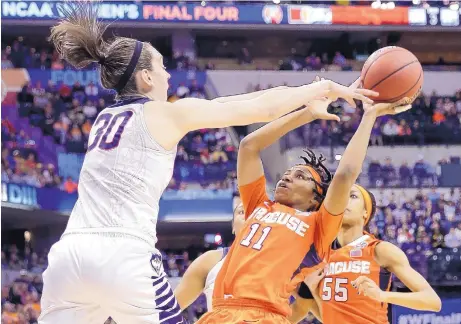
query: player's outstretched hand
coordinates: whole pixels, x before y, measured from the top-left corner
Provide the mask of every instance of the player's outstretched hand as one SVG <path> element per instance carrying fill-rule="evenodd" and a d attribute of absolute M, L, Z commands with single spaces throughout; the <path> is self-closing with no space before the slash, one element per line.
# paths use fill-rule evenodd
<path fill-rule="evenodd" d="M 359 77 L 352 85 L 348 87 L 342 85 L 331 81 L 330 91 L 327 96 L 330 100 L 334 101 L 338 99 L 338 98 L 342 98 L 346 100 L 352 107 L 356 107 L 356 104 L 354 100 L 359 100 L 366 104 L 372 104 L 373 100 L 367 97 L 375 97 L 380 94 L 372 90 L 364 89 L 360 88 L 361 81 Z"/>
<path fill-rule="evenodd" d="M 328 108 L 329 104 L 333 101 L 326 97 L 322 97 L 324 98 L 319 98 L 308 103 L 307 108 L 306 108 L 309 113 L 312 117 L 314 119 L 334 120 L 339 122 L 340 118 L 336 115 L 332 114 L 328 112 Z M 312 83 L 314 83 L 325 80 L 322 77 L 322 79 L 318 76 L 316 76 L 316 77 Z"/>
<path fill-rule="evenodd" d="M 379 103 L 374 105 L 364 104 L 364 111 L 368 113 L 375 113 L 377 117 L 388 115 L 394 115 L 411 109 L 411 104 L 409 98 L 404 98 L 399 101 L 394 103 Z"/>
<path fill-rule="evenodd" d="M 383 292 L 378 286 L 375 282 L 368 277 L 364 276 L 359 276 L 356 280 L 352 281 L 352 286 L 358 290 L 358 294 L 362 294 L 375 300 L 381 302 L 383 298 L 382 299 Z"/>
<path fill-rule="evenodd" d="M 304 282 L 312 292 L 317 290 L 317 288 L 320 282 L 325 276 L 325 272 L 323 267 L 317 269 L 305 277 Z"/>

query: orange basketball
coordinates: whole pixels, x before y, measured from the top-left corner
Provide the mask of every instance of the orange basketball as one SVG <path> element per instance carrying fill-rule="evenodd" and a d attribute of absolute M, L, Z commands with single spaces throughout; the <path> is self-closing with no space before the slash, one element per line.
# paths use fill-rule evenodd
<path fill-rule="evenodd" d="M 414 54 L 404 48 L 393 46 L 389 46 L 378 50 L 371 55 L 364 64 L 361 74 L 362 84 L 363 88 L 373 90 L 379 92 L 379 97 L 371 98 L 376 102 L 395 102 L 403 98 L 408 97 L 411 103 L 417 97 L 421 89 L 423 82 L 423 70 L 420 63 Z"/>

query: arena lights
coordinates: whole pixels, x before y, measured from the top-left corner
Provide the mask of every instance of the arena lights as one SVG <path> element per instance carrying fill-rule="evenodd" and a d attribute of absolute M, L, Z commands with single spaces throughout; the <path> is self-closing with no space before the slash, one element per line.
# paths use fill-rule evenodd
<path fill-rule="evenodd" d="M 281 1 L 279 0 L 273 0 L 271 1 L 275 4 L 280 4 Z"/>
<path fill-rule="evenodd" d="M 219 233 L 215 235 L 214 240 L 216 245 L 221 245 L 222 243 L 222 237 Z"/>

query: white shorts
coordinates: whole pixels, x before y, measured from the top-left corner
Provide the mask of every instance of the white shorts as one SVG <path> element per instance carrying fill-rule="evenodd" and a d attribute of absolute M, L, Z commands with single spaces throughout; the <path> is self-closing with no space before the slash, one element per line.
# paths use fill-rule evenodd
<path fill-rule="evenodd" d="M 110 316 L 118 324 L 157 323 L 166 323 L 170 324 L 184 323 L 180 309 L 163 269 L 161 254 L 147 243 L 137 238 L 113 233 L 98 234 L 93 233 L 66 235 L 52 247 L 48 257 L 48 267 L 43 275 L 44 284 L 41 304 L 42 312 L 38 320 L 39 324 L 56 324 L 60 323 L 71 324 L 103 324 Z"/>

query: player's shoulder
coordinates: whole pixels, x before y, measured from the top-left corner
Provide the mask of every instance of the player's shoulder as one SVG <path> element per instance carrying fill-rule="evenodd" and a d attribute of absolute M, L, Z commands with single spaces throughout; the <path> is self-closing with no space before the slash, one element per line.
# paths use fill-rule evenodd
<path fill-rule="evenodd" d="M 374 236 L 367 234 L 362 235 L 362 236 L 346 245 L 341 246 L 336 238 L 331 245 L 331 253 L 336 255 L 345 254 L 353 256 L 356 255 L 360 255 L 362 258 L 366 255 L 373 255 L 375 247 L 382 241 L 376 239 Z M 368 251 L 364 255 L 363 251 Z"/>
<path fill-rule="evenodd" d="M 265 209 L 269 211 L 281 211 L 283 205 L 281 205 L 273 201 L 268 198 L 268 199 L 262 201 L 256 206 L 255 210 L 257 209 L 261 209 L 261 208 Z"/>
<path fill-rule="evenodd" d="M 189 268 L 194 268 L 196 272 L 198 271 L 205 274 L 205 275 L 209 273 L 209 272 L 222 258 L 223 253 L 222 250 L 209 250 L 201 255 L 196 259 L 194 260 Z"/>
<path fill-rule="evenodd" d="M 369 244 L 374 246 L 376 251 L 388 253 L 386 252 L 392 252 L 401 251 L 401 250 L 398 246 L 393 244 L 393 243 L 379 239 L 374 237 L 370 237 L 369 241 L 368 239 Z"/>
<path fill-rule="evenodd" d="M 154 102 L 150 99 L 146 97 L 140 96 L 136 96 L 138 97 L 126 98 L 128 99 L 119 100 L 113 104 L 105 108 L 106 109 L 110 109 L 123 108 L 128 106 L 139 105 L 147 105 L 152 103 Z"/>
<path fill-rule="evenodd" d="M 397 246 L 389 242 L 385 241 L 380 241 L 375 247 L 375 256 L 378 263 L 383 267 L 388 267 L 395 263 L 399 263 L 408 262 L 408 259 L 403 251 Z"/>
<path fill-rule="evenodd" d="M 202 254 L 199 258 L 201 258 L 201 262 L 205 264 L 206 263 L 208 263 L 214 265 L 216 264 L 222 259 L 224 252 L 222 249 L 218 249 L 214 250 L 210 250 Z"/>

